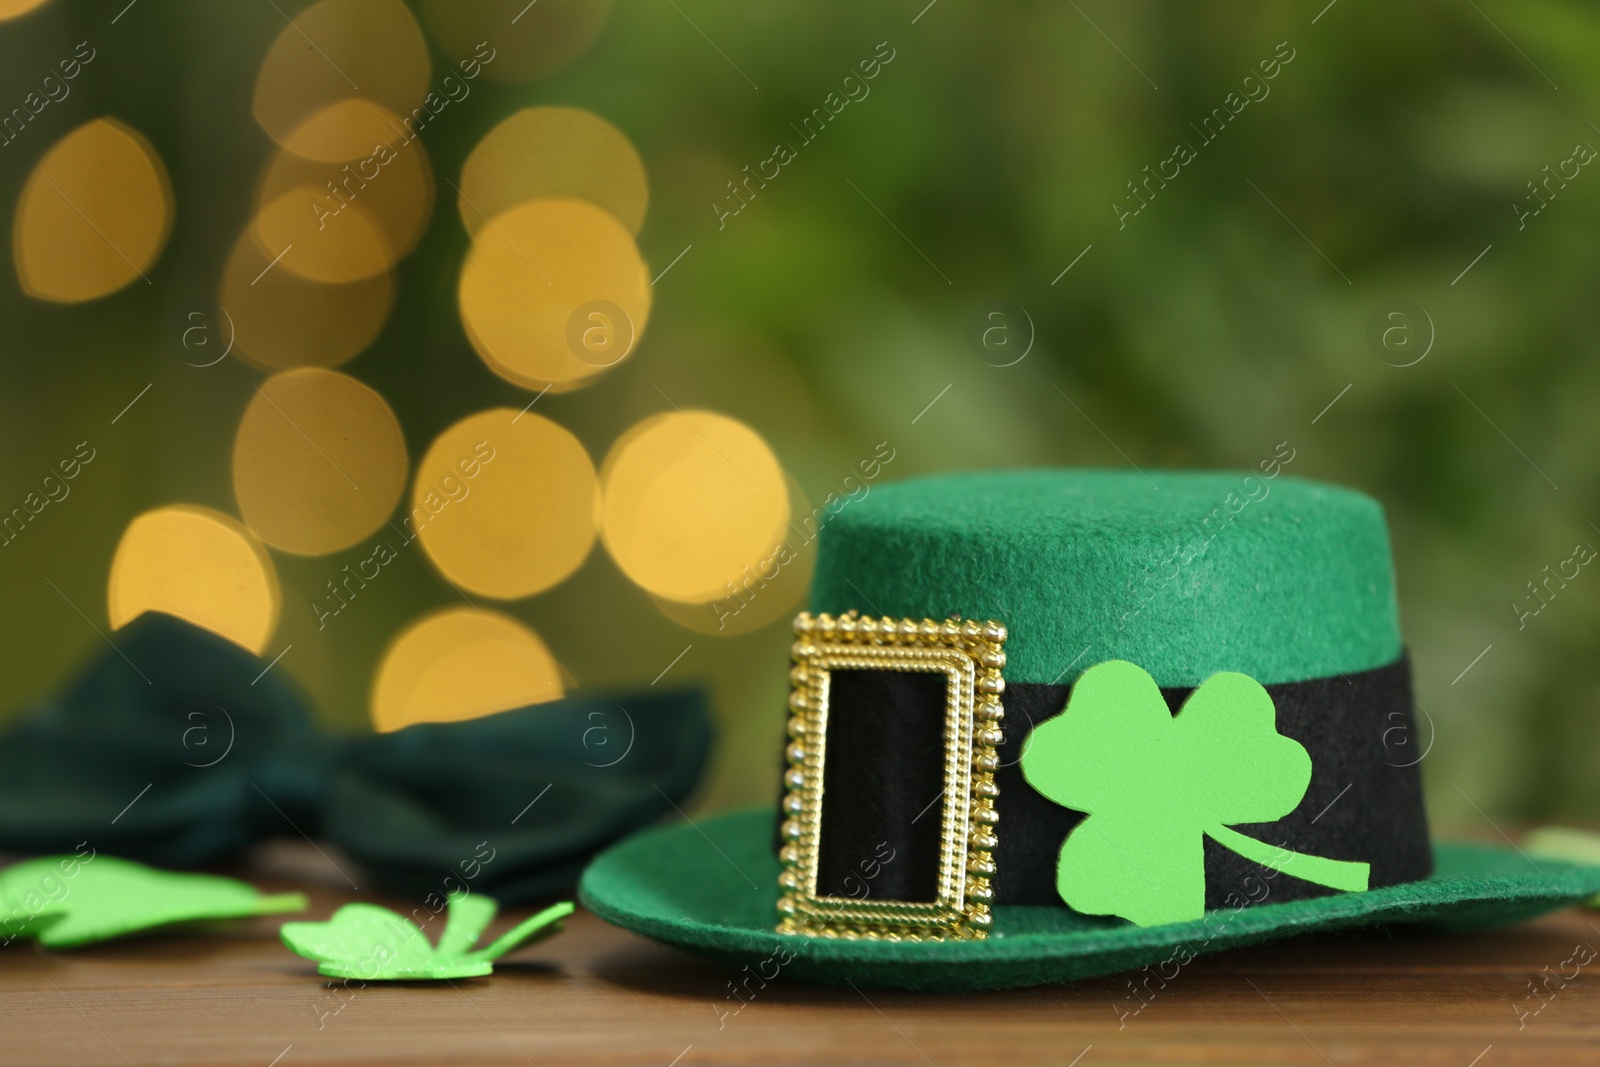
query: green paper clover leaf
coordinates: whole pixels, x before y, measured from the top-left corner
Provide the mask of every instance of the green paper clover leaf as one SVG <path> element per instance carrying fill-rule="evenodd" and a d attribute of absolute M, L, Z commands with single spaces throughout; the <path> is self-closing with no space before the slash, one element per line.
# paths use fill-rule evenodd
<path fill-rule="evenodd" d="M 264 895 L 246 883 L 215 876 L 164 871 L 114 857 L 77 854 L 27 860 L 0 871 L 0 939 L 8 941 L 17 936 L 32 937 L 48 948 L 69 948 L 175 924 L 232 919 L 302 910 L 308 905 L 303 894 Z"/>
<path fill-rule="evenodd" d="M 1057 874 L 1058 891 L 1066 904 L 1080 913 L 1118 915 L 1142 926 L 1201 919 L 1205 909 L 1204 836 L 1209 837 L 1250 860 L 1301 879 L 1349 892 L 1368 889 L 1369 864 L 1320 858 L 1270 846 L 1230 829 L 1228 824 L 1273 822 L 1297 808 L 1311 780 L 1311 760 L 1302 744 L 1277 732 L 1272 698 L 1258 682 L 1244 674 L 1224 672 L 1211 676 L 1190 695 L 1177 715 L 1171 714 L 1152 676 L 1135 664 L 1113 660 L 1090 667 L 1074 686 L 1064 711 L 1033 729 L 1020 764 L 1028 784 L 1054 802 L 1087 814 L 1062 845 Z"/>
<path fill-rule="evenodd" d="M 560 932 L 562 920 L 574 911 L 572 902 L 562 902 L 537 913 L 485 947 L 472 949 L 497 912 L 495 901 L 480 894 L 452 894 L 446 924 L 437 946 L 430 944 L 420 927 L 397 913 L 372 904 L 358 903 L 343 905 L 328 921 L 284 923 L 280 932 L 284 943 L 295 953 L 317 962 L 319 972 L 325 976 L 366 980 L 443 980 L 492 974 L 493 962 L 510 951 Z"/>
<path fill-rule="evenodd" d="M 1592 832 L 1578 829 L 1551 826 L 1535 829 L 1524 841 L 1524 851 L 1530 856 L 1537 858 L 1549 858 L 1575 864 L 1600 866 L 1600 836 Z M 1600 909 L 1600 894 L 1596 894 L 1583 902 L 1584 907 Z"/>

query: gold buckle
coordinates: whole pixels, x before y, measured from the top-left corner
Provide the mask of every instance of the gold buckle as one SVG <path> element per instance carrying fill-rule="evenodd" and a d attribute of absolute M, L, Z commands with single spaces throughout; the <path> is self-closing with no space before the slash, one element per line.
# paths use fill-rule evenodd
<path fill-rule="evenodd" d="M 924 940 L 984 938 L 991 923 L 997 789 L 994 779 L 1001 733 L 1005 627 L 997 622 L 858 617 L 855 610 L 841 616 L 801 614 L 795 619 L 785 800 L 777 931 L 783 933 L 855 939 Z M 946 678 L 945 697 L 942 812 L 936 899 L 926 903 L 817 894 L 831 674 L 836 670 L 883 670 L 942 673 Z"/>

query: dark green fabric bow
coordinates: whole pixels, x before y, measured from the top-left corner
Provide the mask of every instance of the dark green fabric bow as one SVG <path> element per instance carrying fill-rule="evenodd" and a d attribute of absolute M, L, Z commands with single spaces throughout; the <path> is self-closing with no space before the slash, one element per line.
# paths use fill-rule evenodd
<path fill-rule="evenodd" d="M 71 851 L 85 840 L 95 849 L 166 867 L 214 864 L 268 835 L 329 839 L 362 864 L 376 888 L 407 895 L 445 894 L 469 886 L 507 903 L 559 892 L 575 882 L 587 858 L 604 846 L 674 810 L 698 780 L 712 740 L 703 696 L 698 690 L 567 699 L 455 723 L 417 724 L 389 734 L 330 738 L 313 729 L 305 699 L 279 670 L 220 637 L 169 616 L 152 613 L 135 620 L 63 695 L 21 719 L 0 741 L 0 848 L 29 852 Z"/>

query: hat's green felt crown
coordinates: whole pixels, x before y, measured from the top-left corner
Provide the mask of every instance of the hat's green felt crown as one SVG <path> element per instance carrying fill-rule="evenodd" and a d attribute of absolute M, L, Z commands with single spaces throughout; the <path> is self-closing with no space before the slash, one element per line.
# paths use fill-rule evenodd
<path fill-rule="evenodd" d="M 997 619 L 1008 626 L 1006 679 L 1016 683 L 1071 683 L 1086 667 L 1110 659 L 1126 659 L 1148 670 L 1161 686 L 1194 686 L 1219 670 L 1239 671 L 1267 684 L 1370 670 L 1399 658 L 1401 645 L 1389 540 L 1381 505 L 1362 493 L 1281 474 L 1043 469 L 927 477 L 877 487 L 838 510 L 822 530 L 810 609 L 905 617 Z"/>

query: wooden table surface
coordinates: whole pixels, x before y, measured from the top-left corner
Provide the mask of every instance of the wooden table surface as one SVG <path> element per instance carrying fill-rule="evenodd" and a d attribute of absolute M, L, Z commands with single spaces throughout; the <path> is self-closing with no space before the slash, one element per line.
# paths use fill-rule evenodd
<path fill-rule="evenodd" d="M 775 981 L 741 1009 L 727 993 L 734 969 L 653 944 L 579 911 L 562 935 L 519 952 L 488 978 L 435 985 L 372 984 L 352 992 L 334 988 L 277 941 L 277 919 L 254 921 L 221 933 L 150 938 L 53 953 L 19 941 L 0 951 L 0 1064 L 53 1065 L 189 1064 L 294 1067 L 365 1064 L 490 1065 L 634 1064 L 663 1067 L 703 1064 L 1048 1064 L 1083 1067 L 1119 1062 L 1308 1064 L 1393 1063 L 1488 1067 L 1509 1063 L 1600 1064 L 1600 958 L 1579 970 L 1573 949 L 1600 945 L 1600 913 L 1569 911 L 1518 927 L 1464 938 L 1379 932 L 1285 942 L 1196 959 L 1163 988 L 1137 999 L 1121 976 L 1070 985 L 984 994 L 833 991 Z M 317 888 L 309 918 L 324 918 L 346 900 L 383 898 Z M 304 881 L 256 874 L 256 883 L 272 891 L 304 887 Z M 500 917 L 495 933 L 527 913 L 525 909 Z"/>

